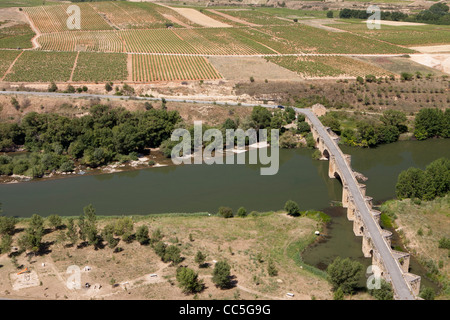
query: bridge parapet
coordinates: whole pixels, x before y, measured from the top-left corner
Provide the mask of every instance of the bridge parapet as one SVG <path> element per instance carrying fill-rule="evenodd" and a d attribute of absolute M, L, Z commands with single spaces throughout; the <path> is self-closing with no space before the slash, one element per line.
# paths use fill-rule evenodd
<path fill-rule="evenodd" d="M 410 261 L 410 254 L 406 252 L 396 251 L 398 250 L 392 250 L 392 253 L 395 259 L 397 259 L 400 265 L 402 270 L 404 273 L 408 273 L 409 269 Z"/>
<path fill-rule="evenodd" d="M 365 196 L 366 196 L 366 185 L 364 184 L 358 184 L 358 186 L 360 190 L 362 195 Z"/>
<path fill-rule="evenodd" d="M 384 229 L 380 229 L 382 230 L 382 235 L 385 240 L 390 248 L 391 245 L 392 235 L 392 232 L 389 231 Z"/>
<path fill-rule="evenodd" d="M 373 217 L 378 224 L 380 224 L 381 216 L 381 212 L 377 210 L 372 209 L 371 212 Z"/>
<path fill-rule="evenodd" d="M 421 277 L 417 275 L 410 273 L 404 273 L 404 277 L 405 279 L 409 284 L 409 285 L 411 288 L 414 295 L 417 296 L 419 295 L 420 289 Z"/>

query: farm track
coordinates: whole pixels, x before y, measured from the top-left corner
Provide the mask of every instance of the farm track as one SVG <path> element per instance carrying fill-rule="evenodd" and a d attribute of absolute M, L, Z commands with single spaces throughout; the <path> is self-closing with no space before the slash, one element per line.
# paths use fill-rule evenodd
<path fill-rule="evenodd" d="M 11 64 L 8 69 L 0 80 L 0 82 L 4 82 L 3 81 L 6 77 L 11 71 L 17 61 L 24 52 L 24 49 L 15 59 Z"/>

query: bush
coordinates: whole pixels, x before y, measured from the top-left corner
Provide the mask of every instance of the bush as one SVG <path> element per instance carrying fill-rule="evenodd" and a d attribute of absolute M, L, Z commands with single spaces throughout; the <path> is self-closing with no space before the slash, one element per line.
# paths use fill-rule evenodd
<path fill-rule="evenodd" d="M 232 218 L 233 216 L 233 212 L 231 208 L 227 207 L 220 207 L 218 212 L 218 216 L 219 215 L 225 218 Z"/>
<path fill-rule="evenodd" d="M 247 216 L 247 212 L 245 208 L 244 207 L 240 207 L 237 212 L 237 216 L 240 217 L 245 217 Z"/>
<path fill-rule="evenodd" d="M 363 268 L 362 264 L 356 261 L 353 261 L 348 258 L 344 259 L 338 257 L 328 266 L 327 270 L 328 276 L 327 275 L 328 280 L 332 286 L 335 291 L 339 288 L 341 288 L 344 294 L 352 294 L 358 287 L 359 281 L 363 275 Z"/>
<path fill-rule="evenodd" d="M 187 294 L 189 293 L 193 293 L 202 291 L 204 286 L 203 281 L 198 279 L 198 274 L 193 270 L 189 268 L 185 267 L 179 267 L 177 270 L 176 274 L 176 278 L 179 284 L 179 287 L 182 288 L 183 292 Z"/>
<path fill-rule="evenodd" d="M 136 232 L 136 239 L 141 245 L 145 245 L 149 243 L 150 238 L 149 237 L 149 230 L 147 226 L 145 225 L 139 226 Z"/>
<path fill-rule="evenodd" d="M 284 208 L 287 212 L 288 214 L 293 216 L 297 216 L 300 214 L 300 210 L 298 204 L 295 202 L 291 200 L 288 200 L 285 204 Z"/>
<path fill-rule="evenodd" d="M 220 261 L 218 262 L 217 262 L 213 271 L 213 276 L 212 280 L 214 284 L 218 287 L 222 289 L 228 288 L 231 286 L 230 275 L 230 270 L 231 268 L 229 264 L 225 261 Z"/>
<path fill-rule="evenodd" d="M 406 81 L 412 81 L 414 77 L 414 75 L 406 72 L 402 72 L 401 75 L 401 80 Z"/>

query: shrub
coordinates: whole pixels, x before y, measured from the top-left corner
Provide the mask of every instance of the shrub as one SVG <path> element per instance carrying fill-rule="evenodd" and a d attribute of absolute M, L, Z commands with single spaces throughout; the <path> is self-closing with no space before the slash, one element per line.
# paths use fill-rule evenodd
<path fill-rule="evenodd" d="M 232 218 L 233 216 L 233 212 L 231 208 L 227 207 L 220 207 L 218 213 L 221 216 L 225 218 Z"/>
<path fill-rule="evenodd" d="M 243 217 L 247 216 L 247 212 L 245 208 L 244 207 L 240 207 L 237 212 L 237 216 L 242 217 Z"/>
<path fill-rule="evenodd" d="M 288 214 L 294 216 L 298 216 L 300 213 L 299 207 L 297 203 L 291 200 L 288 200 L 285 204 L 284 209 L 286 210 Z"/>
<path fill-rule="evenodd" d="M 228 288 L 231 286 L 230 275 L 230 270 L 231 268 L 229 264 L 225 261 L 220 261 L 218 262 L 217 262 L 213 271 L 213 276 L 212 280 L 214 284 L 218 287 L 222 289 Z"/>

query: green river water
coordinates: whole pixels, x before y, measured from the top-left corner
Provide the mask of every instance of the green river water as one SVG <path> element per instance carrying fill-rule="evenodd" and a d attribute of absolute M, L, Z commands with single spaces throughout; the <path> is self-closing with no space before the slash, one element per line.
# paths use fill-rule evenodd
<path fill-rule="evenodd" d="M 367 267 L 371 261 L 363 257 L 361 250 L 362 238 L 354 236 L 351 222 L 346 219 L 345 209 L 331 206 L 334 201 L 341 201 L 342 186 L 338 180 L 328 178 L 328 162 L 312 160 L 312 150 L 302 149 L 289 150 L 281 149 L 280 154 L 280 166 L 278 174 L 271 176 L 260 176 L 259 165 L 190 165 L 162 167 L 108 174 L 70 177 L 62 179 L 36 181 L 23 183 L 0 185 L 0 201 L 3 205 L 4 214 L 22 217 L 28 217 L 35 213 L 45 216 L 56 214 L 67 216 L 79 216 L 84 206 L 92 203 L 99 215 L 143 215 L 155 213 L 173 213 L 206 212 L 215 213 L 220 206 L 228 206 L 236 210 L 243 205 L 249 212 L 253 210 L 265 211 L 282 209 L 286 200 L 295 200 L 302 210 L 312 209 L 325 211 L 333 218 L 327 229 L 327 237 L 308 248 L 303 255 L 304 261 L 323 270 L 336 256 L 349 257 L 359 260 Z M 354 169 L 368 177 L 366 194 L 374 198 L 375 204 L 395 197 L 395 184 L 399 173 L 412 166 L 423 168 L 432 161 L 440 157 L 450 157 L 450 139 L 445 140 L 402 141 L 370 149 L 343 147 L 343 151 L 352 155 L 352 165 Z M 414 260 L 410 271 L 424 276 L 424 270 Z M 422 284 L 434 286 L 423 277 Z"/>

